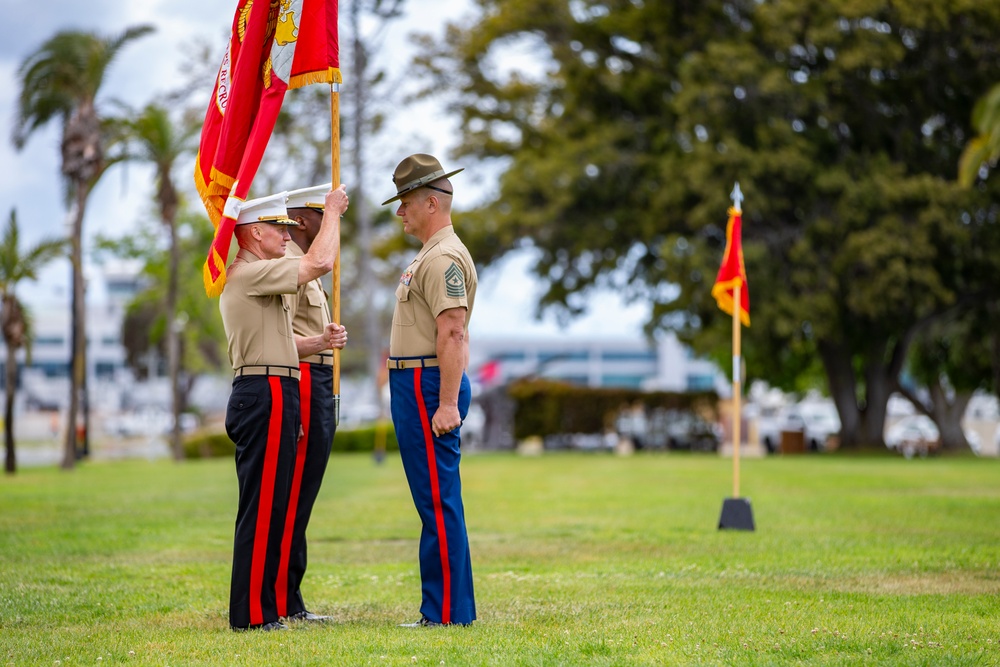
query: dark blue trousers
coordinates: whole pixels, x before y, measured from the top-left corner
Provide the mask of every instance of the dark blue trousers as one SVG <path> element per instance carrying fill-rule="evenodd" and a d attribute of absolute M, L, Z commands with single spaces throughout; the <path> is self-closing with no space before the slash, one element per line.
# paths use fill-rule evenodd
<path fill-rule="evenodd" d="M 262 376 L 243 376 L 235 379 L 227 408 L 226 431 L 236 446 L 235 460 L 239 489 L 239 498 L 235 529 L 229 617 L 232 628 L 247 628 L 278 620 L 276 582 L 279 570 L 280 552 L 299 428 L 299 402 L 298 381 L 290 377 Z"/>
<path fill-rule="evenodd" d="M 282 543 L 281 562 L 277 583 L 277 605 L 279 617 L 290 616 L 306 610 L 300 588 L 307 566 L 306 529 L 329 462 L 335 430 L 332 385 L 333 366 L 302 362 L 300 366 L 301 377 L 300 381 L 301 423 L 304 436 L 298 442 Z"/>
<path fill-rule="evenodd" d="M 460 465 L 460 428 L 438 437 L 431 431 L 431 419 L 439 404 L 440 378 L 439 368 L 390 370 L 391 411 L 402 462 L 413 500 L 422 523 L 419 553 L 422 593 L 421 613 L 432 622 L 468 624 L 476 619 L 471 560 L 461 492 Z M 463 375 L 459 397 L 459 413 L 464 420 L 472 400 L 468 377 Z"/>

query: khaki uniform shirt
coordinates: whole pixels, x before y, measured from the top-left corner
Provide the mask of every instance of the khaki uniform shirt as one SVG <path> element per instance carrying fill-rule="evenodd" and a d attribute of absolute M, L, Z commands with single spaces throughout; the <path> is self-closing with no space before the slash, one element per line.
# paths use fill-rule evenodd
<path fill-rule="evenodd" d="M 436 352 L 437 333 L 436 318 L 444 309 L 466 307 L 465 327 L 467 336 L 478 281 L 475 266 L 470 254 L 455 232 L 450 224 L 432 236 L 400 277 L 393 316 L 390 340 L 390 357 L 434 356 Z"/>
<path fill-rule="evenodd" d="M 226 285 L 220 298 L 220 309 L 227 337 L 229 357 L 234 370 L 246 366 L 274 365 L 298 368 L 299 362 L 292 329 L 292 315 L 295 307 L 300 258 L 284 258 L 264 261 L 245 249 L 241 249 L 227 271 Z"/>
<path fill-rule="evenodd" d="M 294 334 L 301 336 L 313 336 L 322 334 L 327 324 L 332 322 L 329 305 L 329 299 L 320 279 L 318 278 L 299 286 L 297 294 L 297 307 L 294 314 L 292 326 Z M 286 257 L 301 258 L 305 253 L 293 242 L 288 242 L 286 252 Z"/>

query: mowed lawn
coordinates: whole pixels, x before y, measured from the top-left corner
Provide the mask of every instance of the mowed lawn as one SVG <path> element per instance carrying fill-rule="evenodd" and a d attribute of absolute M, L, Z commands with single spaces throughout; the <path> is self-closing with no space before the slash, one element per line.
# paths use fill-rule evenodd
<path fill-rule="evenodd" d="M 665 453 L 630 456 L 560 453 L 531 458 L 508 454 L 466 455 L 462 467 L 480 621 L 467 628 L 403 629 L 396 625 L 419 617 L 418 525 L 398 456 L 377 465 L 366 455 L 334 455 L 310 528 L 310 564 L 304 591 L 310 610 L 335 616 L 328 626 L 295 625 L 288 633 L 233 633 L 228 629 L 227 608 L 236 483 L 232 460 L 86 463 L 71 473 L 32 467 L 0 480 L 0 665 L 83 665 L 983 665 L 1000 664 L 1000 460 L 929 460 L 808 456 L 744 460 L 741 495 L 751 499 L 757 531 L 717 531 L 722 502 L 732 491 L 732 460 L 718 457 Z"/>

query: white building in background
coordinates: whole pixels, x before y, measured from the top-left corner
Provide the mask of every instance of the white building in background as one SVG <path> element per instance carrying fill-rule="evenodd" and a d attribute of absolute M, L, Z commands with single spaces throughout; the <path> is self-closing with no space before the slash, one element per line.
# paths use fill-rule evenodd
<path fill-rule="evenodd" d="M 523 339 L 476 336 L 470 344 L 470 378 L 484 385 L 500 383 L 519 378 L 534 376 L 565 381 L 591 387 L 612 387 L 679 392 L 715 390 L 721 395 L 728 395 L 731 385 L 714 362 L 697 358 L 670 333 L 653 342 L 643 339 L 557 339 L 549 338 Z"/>
<path fill-rule="evenodd" d="M 125 364 L 125 352 L 122 342 L 122 325 L 127 304 L 140 288 L 140 265 L 136 262 L 114 262 L 99 268 L 98 280 L 88 279 L 88 289 L 99 293 L 87 295 L 87 372 L 91 405 L 95 409 L 118 409 L 123 389 L 132 383 L 132 374 Z M 32 318 L 34 331 L 31 363 L 27 366 L 25 350 L 19 351 L 20 379 L 19 401 L 28 409 L 63 409 L 68 404 L 70 381 L 70 362 L 72 342 L 69 290 L 56 288 L 49 291 L 32 289 L 31 296 L 22 296 Z M 6 351 L 0 341 L 0 368 L 5 364 Z"/>

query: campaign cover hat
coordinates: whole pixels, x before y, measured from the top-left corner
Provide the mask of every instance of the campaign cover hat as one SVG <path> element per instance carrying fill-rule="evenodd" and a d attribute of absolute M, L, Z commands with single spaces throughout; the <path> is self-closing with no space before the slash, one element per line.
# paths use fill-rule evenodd
<path fill-rule="evenodd" d="M 325 195 L 332 190 L 332 183 L 328 183 L 321 185 L 299 189 L 287 192 L 287 196 L 285 204 L 287 209 L 300 208 L 309 208 L 316 209 L 321 211 L 325 210 Z"/>
<path fill-rule="evenodd" d="M 383 202 L 382 206 L 395 201 L 407 193 L 440 179 L 447 178 L 464 170 L 463 167 L 447 173 L 438 160 L 429 154 L 415 154 L 406 158 L 396 167 L 392 179 L 397 188 L 397 192 L 395 196 Z"/>
<path fill-rule="evenodd" d="M 288 218 L 287 211 L 285 204 L 286 192 L 276 194 L 245 201 L 239 206 L 239 213 L 235 223 L 237 225 L 251 224 L 260 222 L 274 224 L 295 225 L 297 223 Z"/>

